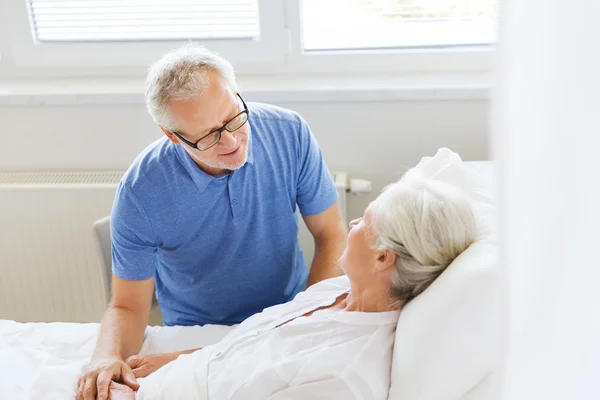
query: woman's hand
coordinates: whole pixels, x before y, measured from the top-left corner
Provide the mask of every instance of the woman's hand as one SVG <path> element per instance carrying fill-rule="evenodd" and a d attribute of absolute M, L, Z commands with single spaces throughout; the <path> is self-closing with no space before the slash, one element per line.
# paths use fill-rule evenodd
<path fill-rule="evenodd" d="M 142 378 L 147 376 L 178 357 L 182 353 L 176 352 L 174 353 L 168 353 L 149 355 L 137 355 L 129 357 L 126 361 L 127 364 L 133 371 L 135 378 Z"/>
<path fill-rule="evenodd" d="M 128 386 L 117 383 L 112 381 L 109 387 L 109 400 L 135 400 L 135 392 Z"/>

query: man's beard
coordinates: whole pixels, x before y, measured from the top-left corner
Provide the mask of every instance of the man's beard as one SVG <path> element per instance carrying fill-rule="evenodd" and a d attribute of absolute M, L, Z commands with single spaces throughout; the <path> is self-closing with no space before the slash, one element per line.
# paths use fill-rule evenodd
<path fill-rule="evenodd" d="M 209 160 L 210 161 L 204 160 L 198 157 L 198 161 L 212 168 L 219 169 L 231 170 L 231 171 L 239 169 L 244 166 L 247 161 L 248 155 L 248 150 L 247 146 L 244 150 L 243 158 L 238 161 L 231 163 L 220 162 Z"/>

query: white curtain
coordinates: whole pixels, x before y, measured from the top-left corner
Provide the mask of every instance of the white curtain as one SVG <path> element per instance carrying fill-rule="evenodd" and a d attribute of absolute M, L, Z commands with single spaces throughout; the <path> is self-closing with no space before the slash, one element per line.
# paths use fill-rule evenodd
<path fill-rule="evenodd" d="M 600 0 L 543 1 L 537 0 L 500 0 L 501 15 L 495 89 L 492 104 L 493 136 L 493 152 L 500 168 L 503 264 L 506 268 L 506 287 L 508 302 L 508 355 L 496 388 L 496 399 L 600 399 Z"/>

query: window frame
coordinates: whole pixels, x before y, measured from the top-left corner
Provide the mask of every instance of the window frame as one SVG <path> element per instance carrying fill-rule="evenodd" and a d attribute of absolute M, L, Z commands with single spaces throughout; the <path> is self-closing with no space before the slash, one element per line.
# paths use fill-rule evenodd
<path fill-rule="evenodd" d="M 188 42 L 184 40 L 107 41 L 71 42 L 36 42 L 28 8 L 30 3 L 26 0 L 5 0 L 10 18 L 6 21 L 12 41 L 12 53 L 15 67 L 32 68 L 42 64 L 46 67 L 53 68 L 101 69 L 106 68 L 145 68 L 164 53 Z M 257 69 L 267 65 L 280 64 L 284 61 L 287 45 L 284 22 L 281 18 L 284 14 L 284 6 L 279 0 L 259 0 L 260 40 L 246 39 L 224 39 L 194 40 L 223 55 L 235 65 L 242 64 L 249 69 Z"/>
<path fill-rule="evenodd" d="M 426 48 L 329 51 L 304 51 L 302 47 L 301 20 L 301 0 L 259 0 L 260 40 L 197 40 L 212 50 L 221 54 L 233 64 L 238 74 L 251 75 L 289 74 L 318 75 L 361 75 L 374 73 L 383 75 L 424 74 L 486 73 L 490 71 L 495 46 L 463 46 L 440 48 Z M 25 74 L 44 77 L 57 76 L 144 76 L 148 66 L 165 52 L 185 43 L 185 41 L 62 42 L 35 43 L 26 0 L 4 0 L 4 22 L 0 14 L 0 22 L 11 39 L 4 47 L 12 65 L 6 66 L 6 60 L 0 60 L 0 76 L 8 70 L 17 75 L 23 70 Z"/>
<path fill-rule="evenodd" d="M 294 72 L 309 71 L 316 71 L 324 73 L 391 73 L 395 74 L 416 73 L 453 73 L 486 72 L 490 70 L 493 51 L 493 45 L 460 46 L 432 48 L 432 47 L 393 49 L 321 51 L 304 51 L 302 46 L 301 21 L 301 0 L 284 0 L 286 5 L 286 20 L 290 41 L 290 51 L 287 69 Z"/>

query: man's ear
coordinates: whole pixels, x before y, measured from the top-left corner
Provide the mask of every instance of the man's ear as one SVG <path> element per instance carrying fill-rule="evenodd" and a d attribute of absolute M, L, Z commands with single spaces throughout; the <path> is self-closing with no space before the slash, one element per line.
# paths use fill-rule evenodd
<path fill-rule="evenodd" d="M 169 130 L 161 126 L 159 126 L 160 128 L 163 132 L 169 139 L 172 143 L 176 144 L 176 145 L 180 143 L 179 139 Z"/>
<path fill-rule="evenodd" d="M 377 253 L 377 257 L 376 262 L 374 268 L 374 273 L 378 273 L 386 271 L 393 267 L 396 261 L 396 257 L 397 257 L 396 253 L 390 250 L 384 250 L 386 251 L 381 251 Z"/>

